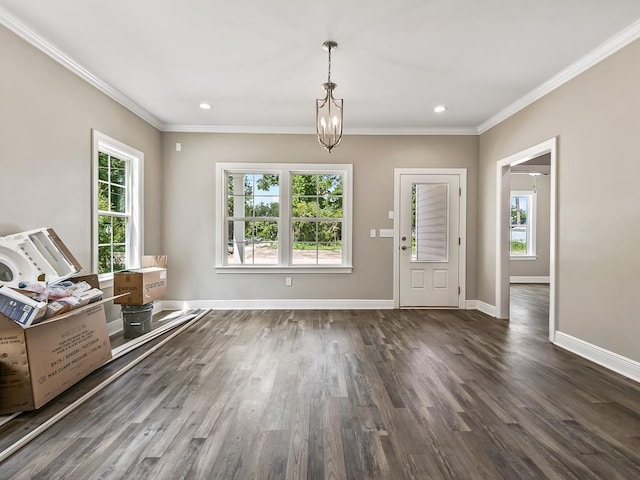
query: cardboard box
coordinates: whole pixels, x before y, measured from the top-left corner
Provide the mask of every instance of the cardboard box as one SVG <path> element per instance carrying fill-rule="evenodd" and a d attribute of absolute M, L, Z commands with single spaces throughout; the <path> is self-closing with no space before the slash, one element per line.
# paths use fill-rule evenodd
<path fill-rule="evenodd" d="M 47 310 L 47 303 L 34 300 L 8 287 L 0 285 L 0 313 L 25 327 L 30 325 L 36 322 L 46 314 Z"/>
<path fill-rule="evenodd" d="M 88 304 L 101 300 L 103 292 L 96 287 L 100 284 L 96 274 L 78 277 L 68 280 L 74 283 L 83 281 L 89 284 L 92 288 L 74 296 L 76 303 L 69 305 L 62 312 L 58 301 L 50 303 L 35 300 L 11 288 L 0 284 L 0 313 L 24 327 L 30 326 L 44 320 L 47 315 L 51 317 L 57 314 L 65 313 L 66 310 L 73 310 Z"/>
<path fill-rule="evenodd" d="M 125 305 L 143 305 L 164 298 L 167 286 L 167 270 L 166 268 L 167 260 L 166 256 L 147 256 L 142 258 L 141 264 L 143 268 L 127 270 L 128 271 L 118 272 L 114 274 L 114 295 L 129 294 L 114 300 L 114 303 Z"/>
<path fill-rule="evenodd" d="M 44 322 L 24 328 L 0 313 L 0 414 L 37 409 L 105 363 L 111 358 L 111 349 L 104 307 L 104 303 L 112 299 L 105 299 Z"/>

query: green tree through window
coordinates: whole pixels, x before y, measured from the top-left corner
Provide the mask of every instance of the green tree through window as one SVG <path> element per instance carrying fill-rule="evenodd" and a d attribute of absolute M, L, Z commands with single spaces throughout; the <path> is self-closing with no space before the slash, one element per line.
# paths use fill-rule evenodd
<path fill-rule="evenodd" d="M 273 174 L 257 173 L 230 173 L 226 175 L 227 180 L 228 264 L 277 264 L 279 260 L 278 251 L 280 205 L 279 200 L 279 176 Z"/>
<path fill-rule="evenodd" d="M 129 217 L 127 197 L 128 190 L 127 179 L 127 162 L 104 152 L 99 152 L 98 165 L 98 274 L 117 272 L 126 269 L 127 249 L 127 233 Z"/>
<path fill-rule="evenodd" d="M 350 177 L 352 169 L 350 165 L 332 165 L 326 168 L 322 165 L 308 164 L 240 164 L 218 164 L 217 174 L 223 194 L 220 205 L 221 243 L 225 250 L 218 249 L 217 258 L 220 266 L 232 266 L 247 265 L 283 267 L 330 266 L 350 268 L 351 250 L 350 241 L 351 227 L 346 220 L 351 218 L 349 200 L 345 195 L 345 185 L 350 193 L 351 183 Z"/>
<path fill-rule="evenodd" d="M 510 208 L 510 252 L 512 256 L 523 256 L 532 254 L 532 244 L 531 233 L 532 227 L 530 223 L 530 215 L 532 199 L 532 195 L 511 195 Z"/>
<path fill-rule="evenodd" d="M 293 174 L 291 182 L 292 204 L 291 212 L 293 233 L 292 256 L 292 264 L 332 264 L 341 262 L 342 254 L 343 198 L 343 179 L 342 175 L 318 174 Z"/>

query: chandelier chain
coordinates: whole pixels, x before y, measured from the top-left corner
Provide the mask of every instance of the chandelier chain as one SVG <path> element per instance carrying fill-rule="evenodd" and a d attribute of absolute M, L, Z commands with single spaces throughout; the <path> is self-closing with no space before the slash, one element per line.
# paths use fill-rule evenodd
<path fill-rule="evenodd" d="M 331 47 L 329 47 L 328 50 L 328 83 L 331 83 Z"/>

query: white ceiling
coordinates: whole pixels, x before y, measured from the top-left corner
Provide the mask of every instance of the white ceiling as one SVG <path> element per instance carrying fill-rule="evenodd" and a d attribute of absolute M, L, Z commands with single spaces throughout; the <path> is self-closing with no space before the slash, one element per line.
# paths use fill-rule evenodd
<path fill-rule="evenodd" d="M 344 99 L 345 133 L 469 133 L 481 131 L 577 72 L 640 35 L 640 0 L 296 0 L 185 0 L 179 1 L 157 0 L 0 0 L 0 21 L 89 80 L 117 100 L 162 130 L 197 131 L 314 132 L 314 99 L 323 95 L 321 85 L 327 77 L 327 52 L 321 47 L 324 40 L 335 40 L 340 46 L 333 53 L 332 80 L 337 83 L 336 96 Z M 450 107 L 444 114 L 435 114 L 432 108 L 440 103 Z M 209 112 L 197 108 L 202 101 L 214 106 Z"/>

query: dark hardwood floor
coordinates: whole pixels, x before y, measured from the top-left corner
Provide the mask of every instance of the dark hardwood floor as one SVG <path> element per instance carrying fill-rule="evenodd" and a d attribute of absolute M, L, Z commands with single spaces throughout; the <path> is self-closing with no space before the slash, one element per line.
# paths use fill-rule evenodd
<path fill-rule="evenodd" d="M 436 310 L 358 311 L 218 311 L 212 312 L 0 465 L 0 479 L 89 479 L 380 479 L 640 479 L 640 385 L 555 347 L 548 342 L 544 287 L 527 286 L 534 293 L 514 290 L 511 322 L 497 320 L 476 311 Z"/>

